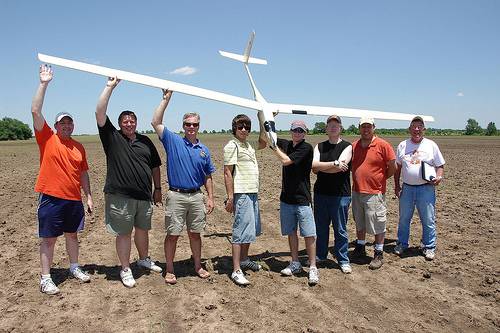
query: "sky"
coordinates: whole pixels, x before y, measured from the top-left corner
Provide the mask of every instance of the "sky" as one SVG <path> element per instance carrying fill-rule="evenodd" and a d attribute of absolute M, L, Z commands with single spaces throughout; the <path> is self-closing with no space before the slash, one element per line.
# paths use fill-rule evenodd
<path fill-rule="evenodd" d="M 0 116 L 18 119 L 32 127 L 30 105 L 39 84 L 39 53 L 142 74 L 251 99 L 253 94 L 243 63 L 219 56 L 219 50 L 243 54 L 253 29 L 256 33 L 251 56 L 268 60 L 268 65 L 249 65 L 254 81 L 267 102 L 354 108 L 435 116 L 435 122 L 426 124 L 428 128 L 464 129 L 469 118 L 473 118 L 485 129 L 490 121 L 500 126 L 500 1 L 428 0 L 290 1 L 113 1 L 28 1 L 0 0 Z M 43 111 L 49 125 L 60 110 L 70 112 L 75 118 L 75 134 L 96 134 L 95 107 L 108 78 L 102 76 L 54 66 L 54 77 L 47 90 Z M 164 118 L 164 124 L 173 131 L 181 131 L 182 115 L 192 110 L 201 115 L 200 131 L 229 129 L 234 116 L 245 112 L 256 122 L 256 111 L 174 92 Z M 150 121 L 162 97 L 161 89 L 122 81 L 113 92 L 108 108 L 108 114 L 114 125 L 121 110 L 132 110 L 138 115 L 138 131 L 152 129 Z M 279 115 L 276 119 L 277 129 L 287 129 L 295 118 L 304 120 L 309 128 L 327 118 L 322 116 Z M 378 128 L 407 128 L 408 122 L 377 120 Z M 344 127 L 357 123 L 358 119 L 343 118 Z"/>

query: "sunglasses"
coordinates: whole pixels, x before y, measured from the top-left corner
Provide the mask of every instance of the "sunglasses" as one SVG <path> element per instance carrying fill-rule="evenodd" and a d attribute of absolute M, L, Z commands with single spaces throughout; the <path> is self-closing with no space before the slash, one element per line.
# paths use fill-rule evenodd
<path fill-rule="evenodd" d="M 296 129 L 291 129 L 292 132 L 297 133 L 295 132 L 301 133 L 305 133 L 305 131 L 301 128 L 294 128 Z"/>
<path fill-rule="evenodd" d="M 251 129 L 251 127 L 250 126 L 238 125 L 237 129 L 240 130 L 246 129 L 248 131 L 252 130 Z"/>
<path fill-rule="evenodd" d="M 184 126 L 189 127 L 193 126 L 193 127 L 197 128 L 195 127 L 199 127 L 199 123 L 196 123 L 184 122 Z"/>

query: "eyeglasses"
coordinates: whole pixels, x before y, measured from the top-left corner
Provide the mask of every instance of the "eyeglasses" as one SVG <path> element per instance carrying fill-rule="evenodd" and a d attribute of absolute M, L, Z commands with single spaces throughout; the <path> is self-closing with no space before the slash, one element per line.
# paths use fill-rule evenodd
<path fill-rule="evenodd" d="M 243 130 L 244 129 L 248 131 L 252 130 L 251 129 L 251 127 L 249 126 L 242 125 L 238 125 L 237 129 L 239 130 Z"/>
<path fill-rule="evenodd" d="M 409 126 L 413 129 L 418 129 L 422 130 L 424 127 L 424 125 L 418 125 L 416 126 L 414 125 Z"/>
<path fill-rule="evenodd" d="M 193 127 L 197 128 L 195 127 L 199 127 L 199 123 L 196 123 L 184 122 L 184 126 L 189 127 L 193 126 Z"/>
<path fill-rule="evenodd" d="M 292 132 L 297 133 L 295 132 L 301 133 L 305 133 L 305 131 L 301 128 L 294 128 L 296 129 L 291 129 Z"/>
<path fill-rule="evenodd" d="M 327 127 L 327 128 L 332 129 L 340 129 L 341 127 L 341 125 L 335 125 L 329 124 Z"/>

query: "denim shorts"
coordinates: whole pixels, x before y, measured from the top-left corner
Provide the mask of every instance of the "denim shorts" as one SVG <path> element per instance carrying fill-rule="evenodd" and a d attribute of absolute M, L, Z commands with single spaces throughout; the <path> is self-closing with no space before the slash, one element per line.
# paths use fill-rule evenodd
<path fill-rule="evenodd" d="M 85 214 L 82 201 L 78 201 L 63 199 L 41 193 L 39 197 L 37 210 L 38 224 L 38 237 L 43 238 L 50 238 L 57 237 L 65 233 L 74 233 L 83 230 Z"/>
<path fill-rule="evenodd" d="M 298 225 L 300 229 L 300 235 L 303 237 L 309 237 L 316 236 L 316 230 L 314 218 L 311 205 L 291 205 L 280 201 L 280 209 L 281 231 L 283 236 L 297 233 Z"/>
<path fill-rule="evenodd" d="M 151 218 L 153 210 L 153 205 L 151 201 L 145 200 L 139 200 L 109 193 L 105 193 L 105 210 L 106 230 L 110 233 L 117 236 L 126 236 L 132 233 L 133 227 L 145 231 L 149 231 L 151 228 Z"/>
<path fill-rule="evenodd" d="M 386 205 L 385 196 L 380 192 L 377 194 L 373 194 L 359 193 L 353 190 L 352 195 L 352 207 L 353 217 L 356 223 L 356 229 L 359 230 L 366 228 L 366 232 L 369 234 L 374 235 L 380 234 L 386 231 Z"/>
<path fill-rule="evenodd" d="M 251 243 L 254 242 L 256 237 L 261 235 L 261 221 L 257 193 L 243 193 L 234 195 L 234 209 L 235 219 L 233 224 L 232 243 L 237 244 Z"/>

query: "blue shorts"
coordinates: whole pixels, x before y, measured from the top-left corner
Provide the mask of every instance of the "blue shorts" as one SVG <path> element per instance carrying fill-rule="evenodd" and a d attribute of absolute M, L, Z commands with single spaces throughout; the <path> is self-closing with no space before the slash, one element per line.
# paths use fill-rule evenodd
<path fill-rule="evenodd" d="M 291 205 L 280 201 L 280 210 L 281 230 L 283 237 L 292 234 L 297 233 L 297 225 L 300 229 L 300 235 L 303 237 L 309 237 L 316 236 L 316 228 L 315 224 L 314 217 L 311 205 L 307 206 L 303 205 Z"/>
<path fill-rule="evenodd" d="M 43 238 L 48 238 L 57 237 L 65 233 L 74 233 L 83 230 L 85 214 L 82 201 L 67 200 L 41 193 L 39 197 L 37 210 L 38 222 L 38 237 Z"/>
<path fill-rule="evenodd" d="M 234 209 L 235 219 L 233 224 L 232 243 L 235 244 L 241 244 L 255 242 L 255 238 L 261 235 L 261 221 L 257 193 L 243 193 L 234 195 Z"/>

